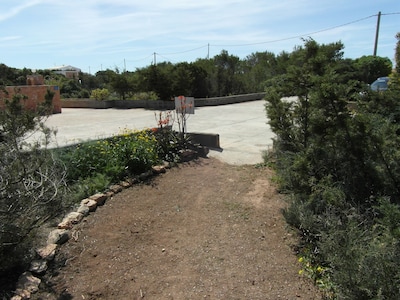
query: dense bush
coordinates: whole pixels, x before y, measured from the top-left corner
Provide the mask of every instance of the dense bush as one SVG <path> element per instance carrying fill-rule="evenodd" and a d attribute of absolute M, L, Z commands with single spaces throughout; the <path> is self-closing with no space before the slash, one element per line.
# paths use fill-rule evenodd
<path fill-rule="evenodd" d="M 275 164 L 281 191 L 287 194 L 291 204 L 284 213 L 287 221 L 298 229 L 303 243 L 300 253 L 300 261 L 305 262 L 304 268 L 332 298 L 347 299 L 400 299 L 399 241 L 400 193 L 400 128 L 399 120 L 400 91 L 394 83 L 386 94 L 360 90 L 360 83 L 348 80 L 347 74 L 340 73 L 342 62 L 342 44 L 318 45 L 314 40 L 308 40 L 290 55 L 293 63 L 277 81 L 284 84 L 274 85 L 267 91 L 267 112 L 272 130 L 277 134 L 274 143 Z M 348 101 L 355 101 L 358 105 L 354 111 L 349 109 Z M 286 100 L 281 97 L 297 95 L 296 99 Z"/>
<path fill-rule="evenodd" d="M 136 131 L 125 130 L 120 134 L 107 139 L 83 143 L 57 150 L 59 156 L 65 164 L 68 171 L 67 176 L 68 181 L 72 182 L 89 178 L 97 174 L 101 174 L 109 178 L 110 182 L 119 180 L 127 176 L 138 174 L 147 170 L 158 162 L 157 141 L 152 133 L 148 130 Z"/>
<path fill-rule="evenodd" d="M 104 89 L 96 89 L 92 90 L 91 95 L 90 93 L 90 98 L 92 98 L 99 101 L 107 100 L 110 95 L 110 91 L 109 93 L 108 89 L 102 88 Z"/>
<path fill-rule="evenodd" d="M 149 170 L 154 165 L 160 162 L 160 158 L 173 161 L 178 150 L 176 135 L 168 126 L 169 118 L 161 120 L 163 124 L 153 130 L 132 131 L 127 129 L 113 137 L 96 141 L 91 141 L 68 147 L 49 150 L 45 149 L 53 133 L 43 125 L 40 115 L 45 115 L 45 110 L 34 113 L 22 110 L 20 103 L 22 95 L 17 95 L 13 100 L 7 101 L 8 109 L 0 114 L 0 208 L 0 276 L 4 284 L 3 288 L 9 288 L 3 276 L 10 278 L 10 286 L 17 280 L 9 274 L 18 276 L 27 266 L 33 255 L 33 245 L 38 242 L 35 234 L 37 229 L 47 220 L 64 212 L 69 207 L 75 205 L 77 201 L 94 193 L 106 190 L 109 186 L 129 176 L 133 176 Z M 26 142 L 25 136 L 35 131 L 41 132 L 43 142 Z"/>
<path fill-rule="evenodd" d="M 65 170 L 61 162 L 56 159 L 46 148 L 53 133 L 43 125 L 43 119 L 50 107 L 53 94 L 49 91 L 46 96 L 46 103 L 37 112 L 23 111 L 21 104 L 24 97 L 17 94 L 11 99 L 3 99 L 6 104 L 6 109 L 0 112 L 0 278 L 0 291 L 7 280 L 16 274 L 13 270 L 25 267 L 32 255 L 31 246 L 36 237 L 38 228 L 46 221 L 60 213 L 64 206 Z M 42 141 L 27 141 L 26 137 L 36 132 L 41 133 Z"/>

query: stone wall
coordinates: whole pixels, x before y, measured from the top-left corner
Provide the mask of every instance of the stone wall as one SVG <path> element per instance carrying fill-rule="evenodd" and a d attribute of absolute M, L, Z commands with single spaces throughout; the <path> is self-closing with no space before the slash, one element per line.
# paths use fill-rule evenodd
<path fill-rule="evenodd" d="M 64 99 L 60 102 L 63 108 L 116 108 L 123 109 L 140 108 L 162 110 L 171 110 L 175 108 L 174 101 L 152 100 L 115 100 L 99 101 L 91 99 Z M 255 93 L 251 94 L 237 95 L 232 96 L 209 98 L 195 98 L 195 107 L 212 106 L 230 104 L 238 103 L 242 102 L 260 100 L 264 98 L 265 93 Z"/>

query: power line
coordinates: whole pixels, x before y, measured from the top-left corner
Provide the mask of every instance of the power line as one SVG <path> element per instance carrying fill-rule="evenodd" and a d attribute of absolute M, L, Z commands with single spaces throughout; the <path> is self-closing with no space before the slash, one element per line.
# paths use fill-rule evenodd
<path fill-rule="evenodd" d="M 158 53 L 155 53 L 156 55 L 163 58 L 167 61 L 172 62 L 170 63 L 174 63 L 176 62 Z"/>
<path fill-rule="evenodd" d="M 180 51 L 181 52 L 167 53 L 163 53 L 163 55 L 175 55 L 185 53 L 190 52 L 204 48 L 208 47 L 208 45 L 204 45 L 202 46 L 188 50 Z"/>
<path fill-rule="evenodd" d="M 372 18 L 379 16 L 377 14 L 372 15 L 355 20 L 346 23 L 331 27 L 312 32 L 279 39 L 267 41 L 250 43 L 238 44 L 209 44 L 186 50 L 161 54 L 154 52 L 146 57 L 134 60 L 126 60 L 129 62 L 135 62 L 144 60 L 154 56 L 155 61 L 155 54 L 167 60 L 168 61 L 172 62 L 172 60 L 162 55 L 177 55 L 194 51 L 205 48 L 208 48 L 208 57 L 209 55 L 209 46 L 218 47 L 237 47 L 250 46 L 255 45 L 268 44 L 285 41 L 293 39 L 297 39 L 301 38 L 305 36 L 309 36 L 328 31 L 346 26 L 363 21 Z M 390 13 L 381 13 L 382 16 L 391 15 L 399 15 L 400 12 L 394 12 Z"/>
<path fill-rule="evenodd" d="M 209 44 L 188 50 L 181 51 L 172 53 L 165 53 L 165 55 L 176 55 L 185 53 L 193 51 L 211 46 L 218 47 L 235 47 L 248 46 L 264 44 L 274 43 L 288 40 L 301 38 L 301 37 L 313 35 L 324 32 L 339 28 L 346 26 L 366 20 L 377 16 L 377 14 L 373 14 L 375 15 L 372 15 L 355 20 L 342 24 L 327 28 L 312 32 L 280 39 L 260 42 L 240 44 L 227 44 L 223 45 L 217 44 Z M 396 15 L 400 14 L 400 12 L 395 12 L 391 13 L 383 13 L 380 15 Z"/>
<path fill-rule="evenodd" d="M 150 55 L 149 55 L 143 58 L 132 60 L 126 60 L 129 62 L 135 62 L 144 60 L 149 58 L 153 56 L 153 54 L 152 54 Z"/>
<path fill-rule="evenodd" d="M 377 16 L 378 15 L 373 15 L 366 17 L 353 21 L 349 22 L 339 25 L 324 29 L 309 33 L 294 36 L 275 40 L 261 42 L 255 43 L 242 44 L 226 45 L 213 45 L 211 46 L 222 47 L 234 47 L 247 46 L 265 44 L 279 42 L 288 40 L 293 39 L 297 39 L 306 36 L 308 36 L 331 30 L 342 27 L 359 22 L 363 21 L 370 18 Z"/>
<path fill-rule="evenodd" d="M 392 13 L 383 13 L 380 15 L 396 15 L 400 14 L 400 12 L 396 12 Z"/>

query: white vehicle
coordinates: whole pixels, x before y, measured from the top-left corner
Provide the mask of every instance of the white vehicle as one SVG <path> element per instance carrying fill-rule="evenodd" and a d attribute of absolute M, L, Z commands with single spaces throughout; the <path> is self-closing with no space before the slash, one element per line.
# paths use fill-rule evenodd
<path fill-rule="evenodd" d="M 381 77 L 376 80 L 370 85 L 370 89 L 374 91 L 386 91 L 388 88 L 389 77 Z"/>

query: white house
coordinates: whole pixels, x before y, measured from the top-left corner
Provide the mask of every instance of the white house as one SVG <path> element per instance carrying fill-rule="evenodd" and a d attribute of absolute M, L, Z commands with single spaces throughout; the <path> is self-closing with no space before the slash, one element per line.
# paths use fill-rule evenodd
<path fill-rule="evenodd" d="M 67 66 L 63 65 L 64 66 L 58 66 L 47 69 L 53 72 L 53 73 L 60 74 L 64 75 L 65 77 L 73 79 L 73 78 L 77 79 L 79 78 L 79 74 L 81 71 L 81 69 L 68 65 Z"/>

